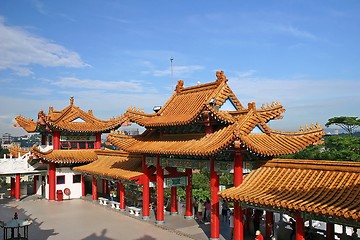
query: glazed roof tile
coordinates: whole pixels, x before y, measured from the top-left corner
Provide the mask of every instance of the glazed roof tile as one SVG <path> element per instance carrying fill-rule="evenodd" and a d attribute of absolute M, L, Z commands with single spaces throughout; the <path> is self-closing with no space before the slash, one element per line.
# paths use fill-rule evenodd
<path fill-rule="evenodd" d="M 30 152 L 29 151 L 29 150 L 22 149 L 19 145 L 15 145 L 15 144 L 11 146 L 9 150 L 9 154 L 7 155 L 10 155 L 14 157 L 18 157 L 19 155 L 22 156 Z"/>
<path fill-rule="evenodd" d="M 139 136 L 127 136 L 118 132 L 111 132 L 107 139 L 110 143 L 128 152 L 137 153 L 173 155 L 210 156 L 220 152 L 231 146 L 235 140 L 240 139 L 241 143 L 250 150 L 255 153 L 266 156 L 273 156 L 294 153 L 310 145 L 319 141 L 322 137 L 324 133 L 321 127 L 317 126 L 312 129 L 294 133 L 290 133 L 271 131 L 267 133 L 251 133 L 251 131 L 257 124 L 261 123 L 261 119 L 250 110 L 247 115 L 236 117 L 236 123 L 222 128 L 210 134 L 161 134 L 155 130 L 148 130 Z"/>
<path fill-rule="evenodd" d="M 142 156 L 138 154 L 131 154 L 121 151 L 101 150 L 103 151 L 96 151 L 98 159 L 97 161 L 78 167 L 74 167 L 73 170 L 92 175 L 98 175 L 114 179 L 134 180 L 139 178 L 143 175 L 142 170 Z"/>
<path fill-rule="evenodd" d="M 35 132 L 39 130 L 39 128 L 44 127 L 48 130 L 52 129 L 63 130 L 71 132 L 108 132 L 113 129 L 117 128 L 123 124 L 126 120 L 125 116 L 121 116 L 107 120 L 101 120 L 93 116 L 91 109 L 87 112 L 83 111 L 78 107 L 73 104 L 73 98 L 71 98 L 69 106 L 60 111 L 56 111 L 51 107 L 49 108 L 49 112 L 47 116 L 42 110 L 38 113 L 38 119 L 36 122 L 31 119 L 24 117 L 20 115 L 15 118 L 17 124 L 23 128 L 28 132 Z"/>
<path fill-rule="evenodd" d="M 243 107 L 230 88 L 227 84 L 226 76 L 222 73 L 215 82 L 184 88 L 182 80 L 179 80 L 178 84 L 174 93 L 166 103 L 157 113 L 147 114 L 138 109 L 129 108 L 125 115 L 132 121 L 142 126 L 149 127 L 157 127 L 166 126 L 185 125 L 191 123 L 197 118 L 204 109 L 209 109 L 215 112 L 215 108 L 219 108 L 227 99 L 231 99 L 232 104 L 233 103 L 237 110 L 243 110 Z M 222 120 L 232 122 L 231 115 L 226 112 L 220 112 L 216 114 Z"/>
<path fill-rule="evenodd" d="M 87 163 L 92 162 L 97 160 L 97 155 L 95 151 L 95 149 L 79 150 L 49 150 L 45 152 L 42 152 L 39 148 L 35 147 L 34 147 L 30 150 L 33 155 L 33 158 L 41 159 L 42 161 L 55 163 L 68 164 L 83 163 Z"/>
<path fill-rule="evenodd" d="M 273 159 L 258 169 L 251 172 L 240 186 L 230 188 L 220 192 L 220 196 L 231 201 L 241 202 L 251 205 L 259 205 L 265 207 L 269 207 L 286 209 L 292 211 L 298 211 L 335 217 L 358 221 L 360 220 L 360 162 L 342 162 L 314 160 Z"/>

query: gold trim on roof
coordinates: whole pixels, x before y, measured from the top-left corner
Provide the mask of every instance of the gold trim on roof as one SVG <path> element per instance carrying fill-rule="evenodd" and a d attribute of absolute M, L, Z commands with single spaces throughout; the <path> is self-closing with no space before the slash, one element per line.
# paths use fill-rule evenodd
<path fill-rule="evenodd" d="M 35 147 L 34 147 L 30 150 L 33 155 L 33 158 L 37 159 L 41 159 L 42 161 L 56 163 L 66 164 L 83 163 L 87 163 L 92 162 L 97 160 L 97 154 L 95 153 L 96 149 L 76 150 L 51 150 L 44 152 L 42 152 L 39 148 Z"/>

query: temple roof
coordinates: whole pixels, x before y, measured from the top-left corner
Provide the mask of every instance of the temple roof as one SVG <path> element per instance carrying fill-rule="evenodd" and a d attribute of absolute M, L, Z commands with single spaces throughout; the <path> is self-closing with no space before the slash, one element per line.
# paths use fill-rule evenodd
<path fill-rule="evenodd" d="M 92 175 L 98 175 L 115 179 L 134 180 L 139 178 L 143 175 L 142 170 L 142 159 L 141 155 L 134 154 L 130 154 L 123 151 L 101 150 L 103 151 L 96 151 L 98 159 L 97 161 L 78 167 L 74 167 L 73 170 Z"/>
<path fill-rule="evenodd" d="M 227 100 L 231 102 L 235 108 L 234 112 L 240 111 L 244 109 L 240 102 L 227 84 L 227 79 L 223 72 L 219 71 L 217 74 L 217 81 L 190 87 L 183 87 L 184 82 L 180 79 L 174 93 L 166 103 L 157 113 L 147 114 L 140 110 L 135 108 L 129 108 L 125 114 L 130 120 L 140 125 L 148 128 L 153 127 L 185 125 L 194 121 L 205 109 L 217 114 L 219 119 L 226 122 L 232 122 L 233 120 L 230 114 L 226 111 L 217 111 Z"/>
<path fill-rule="evenodd" d="M 10 155 L 14 157 L 18 157 L 19 155 L 22 156 L 28 153 L 29 152 L 28 148 L 26 151 L 26 149 L 22 149 L 19 145 L 14 144 L 13 143 L 9 149 L 9 154 L 7 155 Z"/>
<path fill-rule="evenodd" d="M 220 196 L 231 201 L 240 202 L 249 205 L 267 208 L 285 209 L 291 211 L 297 211 L 306 212 L 312 214 L 324 215 L 358 221 L 360 220 L 360 162 L 342 162 L 315 160 L 273 159 L 258 169 L 253 171 L 245 178 L 243 183 L 238 187 L 233 187 L 220 192 Z"/>
<path fill-rule="evenodd" d="M 46 162 L 65 164 L 87 163 L 95 161 L 98 159 L 96 154 L 95 149 L 73 150 L 52 150 L 52 149 L 45 152 L 42 152 L 39 148 L 35 147 L 34 147 L 30 150 L 33 155 L 33 159 L 41 159 L 41 161 Z"/>
<path fill-rule="evenodd" d="M 324 133 L 322 129 L 318 124 L 297 132 L 283 132 L 271 130 L 266 124 L 265 121 L 258 112 L 254 109 L 254 105 L 250 103 L 251 107 L 245 114 L 234 117 L 234 124 L 223 127 L 209 134 L 202 133 L 186 134 L 169 134 L 161 133 L 155 129 L 146 130 L 142 135 L 136 136 L 127 136 L 118 131 L 112 131 L 107 138 L 109 142 L 125 151 L 133 153 L 160 154 L 203 156 L 210 156 L 230 148 L 235 141 L 240 140 L 242 146 L 257 154 L 265 156 L 273 156 L 294 153 L 310 145 L 320 141 Z M 256 126 L 260 126 L 264 132 L 262 133 L 251 133 Z"/>
<path fill-rule="evenodd" d="M 74 99 L 70 97 L 70 105 L 62 110 L 58 112 L 51 107 L 49 109 L 49 113 L 46 115 L 42 109 L 38 114 L 38 120 L 34 121 L 31 119 L 24 117 L 20 115 L 15 118 L 17 124 L 23 128 L 28 132 L 34 132 L 39 131 L 43 128 L 44 130 L 51 131 L 51 129 L 54 129 L 62 131 L 77 132 L 89 132 L 93 133 L 98 132 L 108 132 L 113 129 L 120 127 L 126 119 L 122 115 L 116 118 L 112 118 L 108 120 L 101 120 L 93 116 L 92 109 L 87 112 L 82 110 L 78 107 L 73 104 Z"/>

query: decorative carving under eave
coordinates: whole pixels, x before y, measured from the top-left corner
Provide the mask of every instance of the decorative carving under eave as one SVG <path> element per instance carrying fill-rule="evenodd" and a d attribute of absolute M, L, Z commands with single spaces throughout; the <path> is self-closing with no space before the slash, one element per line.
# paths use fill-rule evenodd
<path fill-rule="evenodd" d="M 216 82 L 220 84 L 220 83 L 228 81 L 227 80 L 227 79 L 225 75 L 223 70 L 219 71 L 217 71 L 216 74 L 216 78 L 217 76 Z"/>
<path fill-rule="evenodd" d="M 179 80 L 175 90 L 177 92 L 175 93 L 180 93 L 183 88 L 184 82 L 183 80 Z"/>

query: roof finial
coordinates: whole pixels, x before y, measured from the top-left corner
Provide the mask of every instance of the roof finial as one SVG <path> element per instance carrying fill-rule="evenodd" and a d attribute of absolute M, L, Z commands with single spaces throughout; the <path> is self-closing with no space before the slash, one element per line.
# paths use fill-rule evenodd
<path fill-rule="evenodd" d="M 216 82 L 220 83 L 228 81 L 227 80 L 223 70 L 220 71 L 217 71 L 216 74 L 216 78 L 217 76 Z"/>
<path fill-rule="evenodd" d="M 182 88 L 183 90 L 184 81 L 183 80 L 179 80 L 175 90 L 177 93 L 181 92 Z"/>
<path fill-rule="evenodd" d="M 74 101 L 74 97 L 72 95 L 70 98 L 70 105 L 73 105 Z"/>

